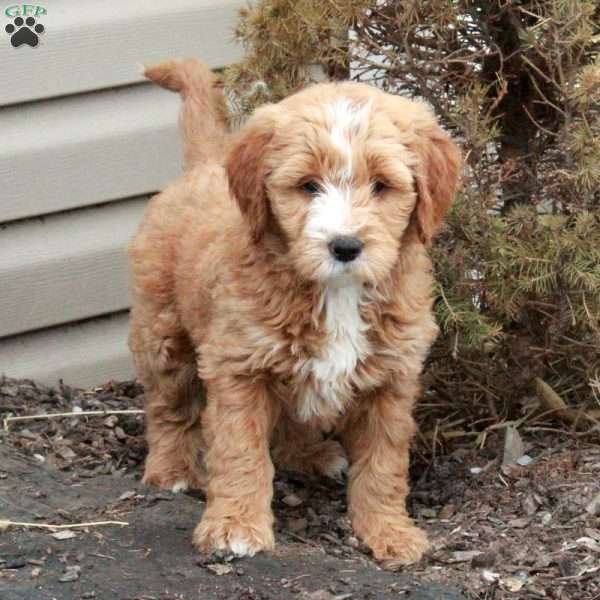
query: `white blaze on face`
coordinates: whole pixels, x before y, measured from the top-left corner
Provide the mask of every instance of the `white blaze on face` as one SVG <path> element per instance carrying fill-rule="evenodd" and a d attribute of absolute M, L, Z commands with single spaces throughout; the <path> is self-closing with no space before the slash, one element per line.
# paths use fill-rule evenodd
<path fill-rule="evenodd" d="M 308 212 L 304 233 L 307 238 L 319 242 L 319 246 L 327 253 L 315 277 L 323 281 L 346 276 L 355 269 L 357 263 L 347 264 L 335 261 L 321 244 L 329 244 L 335 237 L 356 235 L 364 221 L 365 211 L 359 213 L 353 209 L 352 203 L 354 191 L 352 187 L 353 162 L 352 149 L 352 139 L 363 133 L 368 124 L 368 117 L 371 106 L 369 102 L 358 104 L 346 98 L 342 98 L 327 106 L 330 139 L 342 159 L 338 170 L 322 174 L 321 192 L 312 199 Z"/>
<path fill-rule="evenodd" d="M 332 142 L 341 153 L 344 158 L 344 165 L 341 171 L 334 173 L 326 174 L 327 179 L 323 183 L 323 191 L 314 198 L 309 209 L 305 232 L 309 238 L 330 242 L 335 236 L 352 235 L 359 228 L 352 218 L 352 189 L 350 184 L 352 176 L 352 152 L 351 139 L 362 131 L 367 124 L 370 107 L 369 103 L 359 105 L 352 103 L 349 99 L 343 98 L 328 106 L 331 122 L 330 134 Z"/>
<path fill-rule="evenodd" d="M 327 242 L 340 235 L 351 235 L 351 188 L 347 185 L 337 186 L 328 181 L 323 184 L 323 191 L 314 197 L 309 208 L 305 229 L 305 234 L 310 238 Z"/>
<path fill-rule="evenodd" d="M 345 164 L 343 169 L 338 175 L 342 181 L 349 182 L 352 175 L 352 151 L 351 138 L 359 134 L 367 124 L 370 107 L 370 103 L 360 104 L 356 104 L 345 97 L 328 106 L 332 122 L 330 133 L 332 142 L 340 151 L 345 159 Z"/>

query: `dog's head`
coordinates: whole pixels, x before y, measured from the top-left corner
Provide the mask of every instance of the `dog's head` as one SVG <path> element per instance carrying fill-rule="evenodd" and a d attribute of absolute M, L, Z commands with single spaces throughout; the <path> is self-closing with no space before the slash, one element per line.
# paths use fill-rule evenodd
<path fill-rule="evenodd" d="M 240 133 L 229 154 L 226 166 L 231 191 L 237 200 L 255 241 L 259 242 L 269 231 L 284 238 L 293 264 L 303 278 L 324 283 L 349 280 L 376 283 L 389 274 L 397 260 L 401 246 L 408 237 L 429 245 L 450 205 L 458 180 L 461 162 L 459 150 L 437 123 L 431 111 L 423 104 L 387 94 L 368 85 L 346 83 L 313 86 L 276 104 L 258 109 Z"/>

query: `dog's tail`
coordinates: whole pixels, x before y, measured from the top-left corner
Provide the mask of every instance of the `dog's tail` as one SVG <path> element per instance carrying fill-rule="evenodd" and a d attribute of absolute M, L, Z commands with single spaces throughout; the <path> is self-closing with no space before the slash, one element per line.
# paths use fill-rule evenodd
<path fill-rule="evenodd" d="M 205 64 L 196 59 L 184 59 L 167 61 L 146 68 L 144 74 L 148 79 L 165 88 L 180 93 L 182 98 L 182 107 L 180 115 L 180 126 L 182 131 L 184 144 L 184 166 L 186 170 L 196 164 L 204 162 L 220 162 L 224 159 L 226 138 L 228 133 L 227 127 L 225 103 L 222 89 L 217 86 L 215 76 Z"/>

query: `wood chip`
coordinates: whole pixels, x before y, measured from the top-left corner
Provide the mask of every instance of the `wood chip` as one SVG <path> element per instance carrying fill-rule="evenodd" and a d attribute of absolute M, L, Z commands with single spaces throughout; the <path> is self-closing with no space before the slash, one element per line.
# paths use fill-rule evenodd
<path fill-rule="evenodd" d="M 504 466 L 516 464 L 518 460 L 524 455 L 525 451 L 524 444 L 516 428 L 508 426 L 505 431 L 504 450 L 502 463 Z"/>
<path fill-rule="evenodd" d="M 586 507 L 586 511 L 592 516 L 596 516 L 600 514 L 600 492 L 592 499 Z"/>
<path fill-rule="evenodd" d="M 499 573 L 484 569 L 481 574 L 481 576 L 484 581 L 488 583 L 492 583 L 496 582 L 500 578 L 500 574 Z"/>
<path fill-rule="evenodd" d="M 523 511 L 529 516 L 534 515 L 538 508 L 538 504 L 533 494 L 529 493 L 525 498 L 522 503 Z"/>
<path fill-rule="evenodd" d="M 528 579 L 526 577 L 512 576 L 507 577 L 503 577 L 500 581 L 501 585 L 506 589 L 511 592 L 517 592 L 521 590 Z"/>
<path fill-rule="evenodd" d="M 233 566 L 230 564 L 213 563 L 211 564 L 206 564 L 205 567 L 212 572 L 219 576 L 222 576 L 233 572 Z"/>
<path fill-rule="evenodd" d="M 446 504 L 440 511 L 438 517 L 440 519 L 448 519 L 452 518 L 455 514 L 456 513 L 456 509 L 455 505 L 451 504 Z"/>
<path fill-rule="evenodd" d="M 517 518 L 509 521 L 508 524 L 511 528 L 517 529 L 521 529 L 527 527 L 529 523 L 529 519 L 525 518 Z"/>
<path fill-rule="evenodd" d="M 71 530 L 61 530 L 51 534 L 51 537 L 58 540 L 64 540 L 71 539 L 76 537 L 76 534 Z"/>
<path fill-rule="evenodd" d="M 77 566 L 67 566 L 64 575 L 59 578 L 59 582 L 70 582 L 78 580 L 80 575 L 81 567 Z"/>
<path fill-rule="evenodd" d="M 57 454 L 62 458 L 67 461 L 70 461 L 77 457 L 76 453 L 70 448 L 68 447 L 59 447 L 61 448 L 57 448 L 56 453 Z"/>
<path fill-rule="evenodd" d="M 452 552 L 451 556 L 448 562 L 469 562 L 482 553 L 481 551 L 456 551 Z"/>
<path fill-rule="evenodd" d="M 581 537 L 576 540 L 576 543 L 585 547 L 595 552 L 600 553 L 600 542 L 592 538 L 588 537 Z"/>

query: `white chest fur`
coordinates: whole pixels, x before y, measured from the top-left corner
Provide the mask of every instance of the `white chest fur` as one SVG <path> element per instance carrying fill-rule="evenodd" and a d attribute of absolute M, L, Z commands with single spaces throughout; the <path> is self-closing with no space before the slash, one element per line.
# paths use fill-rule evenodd
<path fill-rule="evenodd" d="M 326 340 L 319 355 L 308 360 L 303 369 L 308 381 L 299 405 L 299 417 L 304 421 L 341 414 L 352 393 L 351 377 L 357 365 L 369 352 L 369 345 L 366 336 L 367 325 L 361 319 L 360 308 L 362 285 L 347 285 L 325 288 L 321 299 L 325 313 L 325 330 Z"/>

